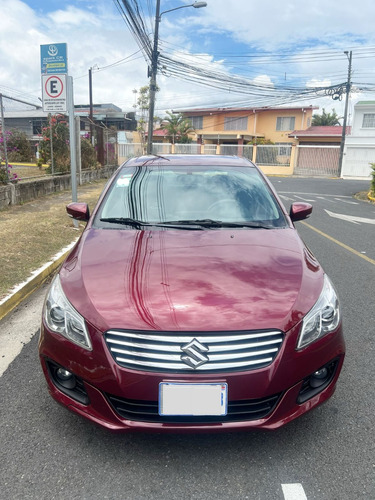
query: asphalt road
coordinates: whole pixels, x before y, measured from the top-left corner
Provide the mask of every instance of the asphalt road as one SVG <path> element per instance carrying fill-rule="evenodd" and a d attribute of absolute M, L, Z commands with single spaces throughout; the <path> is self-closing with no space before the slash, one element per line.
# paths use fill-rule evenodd
<path fill-rule="evenodd" d="M 318 258 L 336 285 L 342 304 L 347 345 L 347 356 L 335 395 L 324 405 L 273 433 L 262 432 L 210 435 L 167 435 L 137 434 L 115 435 L 94 426 L 57 405 L 49 396 L 37 357 L 37 320 L 42 301 L 44 289 L 19 308 L 15 314 L 0 322 L 0 342 L 14 335 L 23 348 L 0 378 L 0 499 L 174 499 L 327 500 L 375 499 L 374 415 L 375 411 L 374 370 L 375 224 L 367 222 L 354 222 L 331 216 L 326 212 L 375 220 L 375 206 L 352 199 L 352 193 L 368 188 L 368 183 L 336 180 L 271 178 L 287 207 L 292 201 L 313 200 L 314 212 L 310 219 L 296 225 L 302 237 Z"/>

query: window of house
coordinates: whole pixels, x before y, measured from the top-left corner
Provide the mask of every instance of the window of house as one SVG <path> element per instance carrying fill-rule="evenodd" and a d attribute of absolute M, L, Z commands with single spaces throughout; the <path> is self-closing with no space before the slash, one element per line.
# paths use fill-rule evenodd
<path fill-rule="evenodd" d="M 188 118 L 190 121 L 192 125 L 192 128 L 197 129 L 202 129 L 203 127 L 203 116 L 189 116 Z"/>
<path fill-rule="evenodd" d="M 276 130 L 279 131 L 290 131 L 294 130 L 295 126 L 295 117 L 277 117 Z"/>
<path fill-rule="evenodd" d="M 228 131 L 247 130 L 248 124 L 248 119 L 247 115 L 242 117 L 224 117 L 224 130 Z"/>
<path fill-rule="evenodd" d="M 363 116 L 363 120 L 362 127 L 365 128 L 375 128 L 375 113 L 365 113 Z"/>
<path fill-rule="evenodd" d="M 48 125 L 47 120 L 47 119 L 38 118 L 34 118 L 33 120 L 32 118 L 32 123 L 33 135 L 41 135 L 42 133 L 42 128 L 46 127 Z"/>

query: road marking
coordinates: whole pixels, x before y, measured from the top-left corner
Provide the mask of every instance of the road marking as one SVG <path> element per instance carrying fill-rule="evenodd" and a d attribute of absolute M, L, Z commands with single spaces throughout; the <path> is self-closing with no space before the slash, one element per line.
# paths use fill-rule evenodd
<path fill-rule="evenodd" d="M 311 193 L 297 192 L 299 193 L 294 192 L 290 192 L 278 191 L 279 194 L 288 194 L 293 195 L 293 196 L 297 194 L 299 195 L 316 196 L 314 197 L 322 196 L 322 193 Z M 324 197 L 342 198 L 346 198 L 350 199 L 354 198 L 352 196 L 344 195 L 338 195 L 328 194 L 324 194 Z"/>
<path fill-rule="evenodd" d="M 304 490 L 301 484 L 297 483 L 293 484 L 281 484 L 285 500 L 307 500 Z"/>
<path fill-rule="evenodd" d="M 324 197 L 316 197 L 319 199 L 326 201 L 326 202 L 335 203 L 335 202 L 334 200 L 330 200 Z"/>
<path fill-rule="evenodd" d="M 307 223 L 303 221 L 301 221 L 301 225 L 302 224 L 326 238 L 342 247 L 357 256 L 365 260 L 373 265 L 375 265 L 375 260 L 372 259 L 362 254 L 358 251 L 339 241 L 323 232 Z"/>
<path fill-rule="evenodd" d="M 329 210 L 324 209 L 324 210 L 329 216 L 347 221 L 356 224 L 364 223 L 369 224 L 375 224 L 375 219 L 365 218 L 355 216 L 340 214 L 328 211 Z"/>
<path fill-rule="evenodd" d="M 334 199 L 343 203 L 355 205 L 358 205 L 359 203 L 351 201 L 347 201 L 340 198 L 334 198 Z"/>
<path fill-rule="evenodd" d="M 284 195 L 279 195 L 281 199 L 282 198 L 283 200 L 290 201 L 294 201 L 294 199 L 292 198 L 290 198 Z"/>
<path fill-rule="evenodd" d="M 304 201 L 310 202 L 314 202 L 316 200 L 314 199 L 309 199 L 305 198 L 295 195 L 295 197 Z"/>

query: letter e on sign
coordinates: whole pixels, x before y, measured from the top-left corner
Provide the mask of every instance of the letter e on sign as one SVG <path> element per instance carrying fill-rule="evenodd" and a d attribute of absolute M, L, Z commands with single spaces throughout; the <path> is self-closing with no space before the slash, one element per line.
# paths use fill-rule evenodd
<path fill-rule="evenodd" d="M 62 80 L 61 77 L 55 76 L 50 76 L 47 80 L 45 84 L 45 89 L 47 96 L 51 98 L 55 98 L 59 97 L 62 93 L 64 89 L 64 85 Z"/>

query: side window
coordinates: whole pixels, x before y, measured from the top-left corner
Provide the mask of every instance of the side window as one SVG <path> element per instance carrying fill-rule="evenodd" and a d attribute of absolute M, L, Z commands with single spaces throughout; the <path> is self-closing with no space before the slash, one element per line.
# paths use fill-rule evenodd
<path fill-rule="evenodd" d="M 277 117 L 276 126 L 276 130 L 279 131 L 290 131 L 294 130 L 295 126 L 295 117 Z"/>

